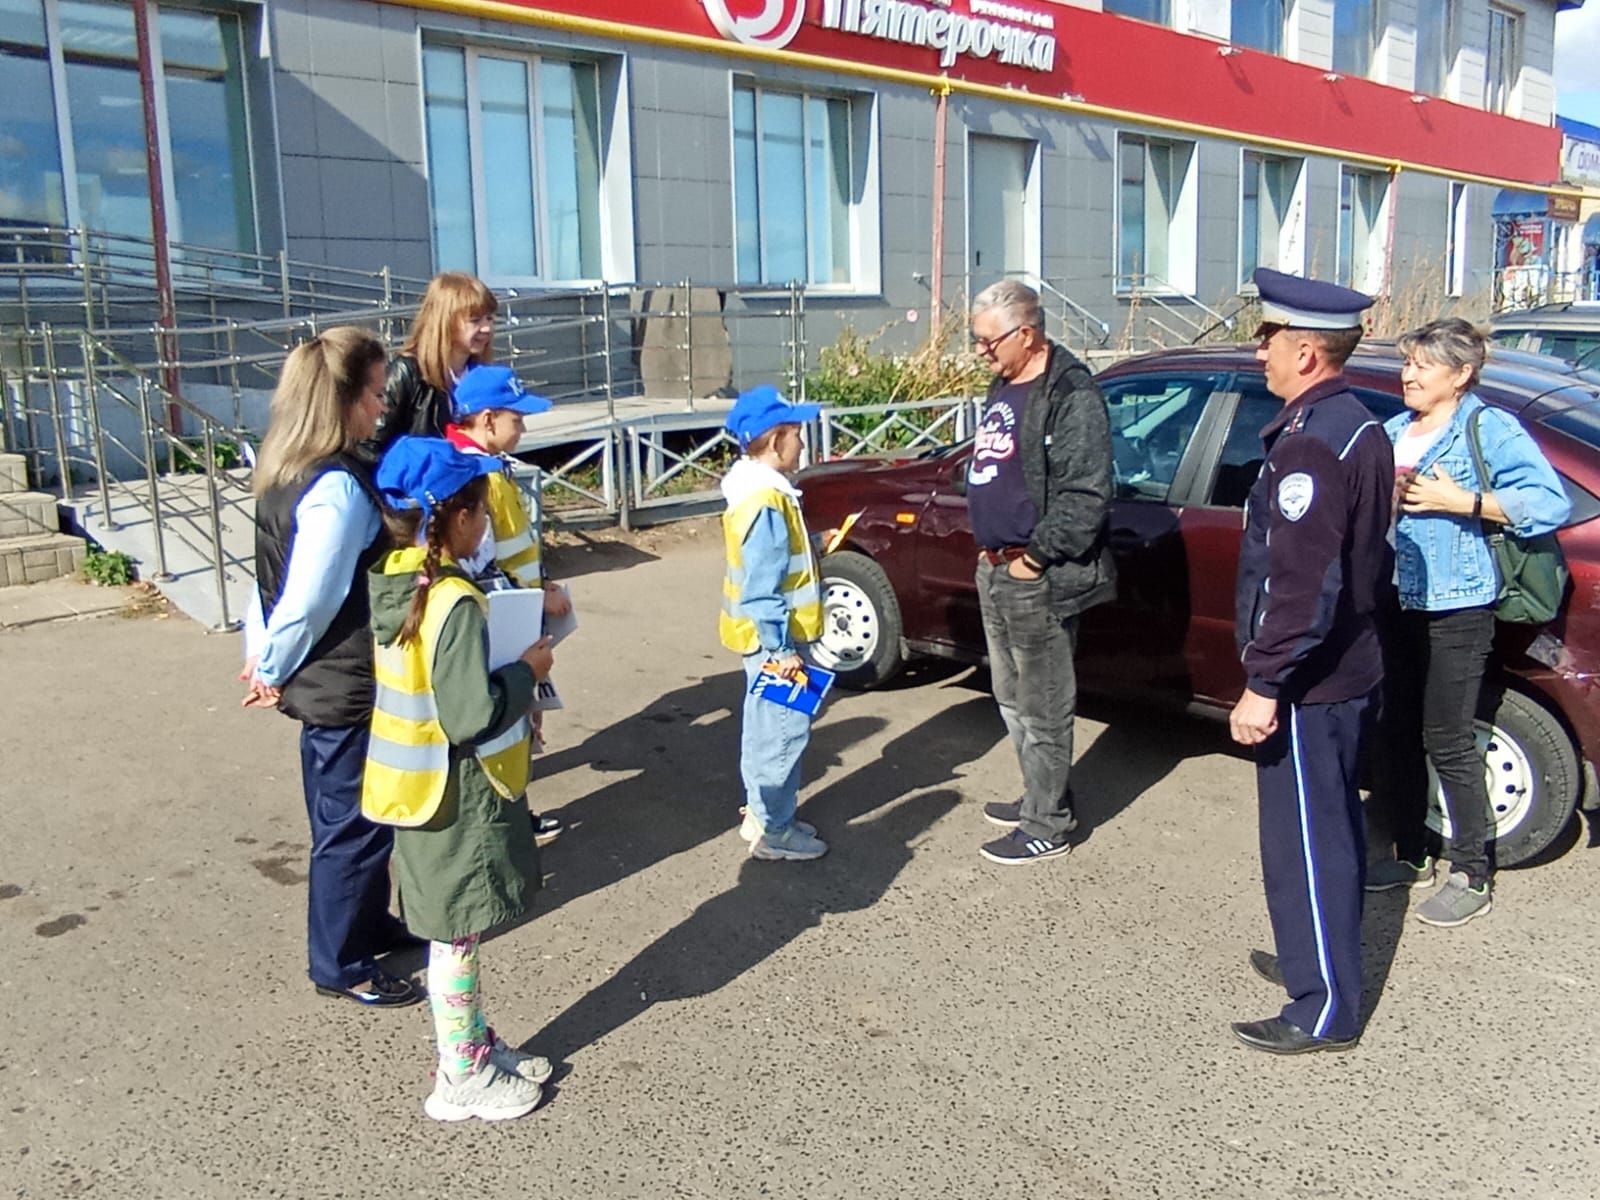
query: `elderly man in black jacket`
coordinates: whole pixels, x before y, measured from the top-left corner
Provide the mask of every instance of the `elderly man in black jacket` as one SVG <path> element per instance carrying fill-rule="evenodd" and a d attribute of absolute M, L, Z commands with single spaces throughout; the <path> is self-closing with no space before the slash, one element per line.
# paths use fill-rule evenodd
<path fill-rule="evenodd" d="M 986 804 L 983 815 L 1008 833 L 980 848 L 985 858 L 1008 866 L 1067 854 L 1074 820 L 1070 782 L 1076 701 L 1074 657 L 1079 614 L 1115 595 L 1115 576 L 1108 541 L 1108 509 L 1112 491 L 1112 450 L 1105 400 L 1087 369 L 1071 352 L 1046 337 L 1037 293 L 1019 282 L 1004 281 L 986 288 L 973 300 L 973 340 L 994 374 L 967 479 L 971 524 L 979 549 L 976 575 L 995 697 L 1019 758 L 1024 790 L 1020 800 Z"/>

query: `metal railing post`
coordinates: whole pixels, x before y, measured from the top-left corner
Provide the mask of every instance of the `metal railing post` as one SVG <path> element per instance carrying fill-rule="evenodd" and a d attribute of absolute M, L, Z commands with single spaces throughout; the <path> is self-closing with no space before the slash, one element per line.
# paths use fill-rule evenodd
<path fill-rule="evenodd" d="M 611 305 L 610 284 L 603 284 L 601 293 L 602 301 L 601 309 L 603 328 L 604 374 L 608 422 L 615 422 L 615 395 L 612 356 L 613 351 L 612 339 Z"/>
<path fill-rule="evenodd" d="M 112 519 L 104 445 L 104 437 L 100 420 L 98 379 L 95 358 L 95 346 L 91 335 L 86 331 L 80 334 L 81 351 L 84 363 L 85 380 L 84 385 L 88 391 L 93 456 L 96 470 L 103 518 L 109 528 L 116 528 Z"/>
<path fill-rule="evenodd" d="M 57 389 L 57 366 L 52 325 L 46 322 L 40 326 L 44 342 L 47 380 L 50 402 L 50 413 L 63 501 L 70 504 L 73 498 L 70 463 L 67 457 L 65 426 L 62 416 Z"/>
<path fill-rule="evenodd" d="M 77 229 L 84 295 L 85 325 L 90 331 L 95 330 L 94 309 L 94 293 L 90 251 L 87 226 L 80 225 Z M 109 313 L 106 321 L 109 325 Z"/>
<path fill-rule="evenodd" d="M 227 323 L 226 339 L 234 419 L 233 424 L 235 432 L 239 433 L 243 429 L 242 410 L 242 392 L 239 375 L 239 362 L 237 352 L 237 322 L 231 317 Z"/>
<path fill-rule="evenodd" d="M 138 379 L 141 432 L 145 455 L 145 465 L 147 504 L 150 514 L 156 557 L 157 570 L 152 579 L 159 581 L 171 578 L 167 564 L 162 523 L 159 510 L 159 496 L 156 463 L 155 435 L 150 415 L 149 379 L 141 374 Z"/>
<path fill-rule="evenodd" d="M 694 306 L 692 299 L 692 280 L 685 278 L 683 282 L 685 314 L 685 380 L 687 409 L 690 413 L 695 410 L 694 364 L 694 332 L 693 328 Z"/>
<path fill-rule="evenodd" d="M 220 504 L 216 475 L 217 470 L 216 451 L 212 421 L 202 421 L 204 451 L 206 456 L 206 472 L 209 521 L 215 580 L 221 617 L 220 628 L 227 629 L 232 627 L 226 589 L 226 577 L 219 508 Z"/>
<path fill-rule="evenodd" d="M 281 296 L 282 314 L 286 319 L 292 316 L 289 267 L 286 250 L 280 250 L 277 255 L 279 270 L 279 283 Z"/>

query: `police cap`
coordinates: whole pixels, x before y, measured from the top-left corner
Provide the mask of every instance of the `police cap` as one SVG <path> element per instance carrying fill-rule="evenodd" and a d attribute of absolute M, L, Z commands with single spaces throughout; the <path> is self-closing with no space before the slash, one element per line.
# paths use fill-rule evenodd
<path fill-rule="evenodd" d="M 1252 276 L 1261 301 L 1263 325 L 1275 325 L 1298 329 L 1325 330 L 1360 329 L 1362 322 L 1362 313 L 1375 302 L 1373 298 L 1355 290 L 1327 282 L 1297 277 L 1267 268 L 1257 268 Z"/>

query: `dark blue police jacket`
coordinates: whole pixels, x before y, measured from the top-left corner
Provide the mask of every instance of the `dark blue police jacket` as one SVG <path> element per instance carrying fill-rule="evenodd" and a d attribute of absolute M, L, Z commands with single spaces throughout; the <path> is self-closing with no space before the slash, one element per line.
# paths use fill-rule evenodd
<path fill-rule="evenodd" d="M 1340 377 L 1316 385 L 1287 406 L 1262 431 L 1267 460 L 1248 498 L 1236 593 L 1236 634 L 1250 690 L 1296 703 L 1329 703 L 1365 695 L 1381 681 L 1383 668 L 1374 618 L 1392 583 L 1392 548 L 1387 540 L 1394 475 L 1392 446 L 1381 426 Z"/>

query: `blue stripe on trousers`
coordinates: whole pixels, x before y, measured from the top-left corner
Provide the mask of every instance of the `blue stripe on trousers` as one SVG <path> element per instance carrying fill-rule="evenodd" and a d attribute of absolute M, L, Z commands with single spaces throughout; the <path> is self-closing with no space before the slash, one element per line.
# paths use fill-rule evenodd
<path fill-rule="evenodd" d="M 303 726 L 301 737 L 302 775 L 311 833 L 308 897 L 308 942 L 309 974 L 313 982 L 327 987 L 349 987 L 370 979 L 375 968 L 374 941 L 389 925 L 390 880 L 388 866 L 394 838 L 392 829 L 369 821 L 360 814 L 361 785 L 368 744 L 368 725 L 344 727 Z"/>
<path fill-rule="evenodd" d="M 1290 1000 L 1281 1015 L 1311 1034 L 1340 1039 L 1358 1036 L 1361 1002 L 1361 922 L 1365 868 L 1364 816 L 1357 786 L 1359 753 L 1369 696 L 1330 704 L 1282 705 L 1279 730 L 1258 748 L 1257 762 L 1263 878 L 1277 953 Z"/>

